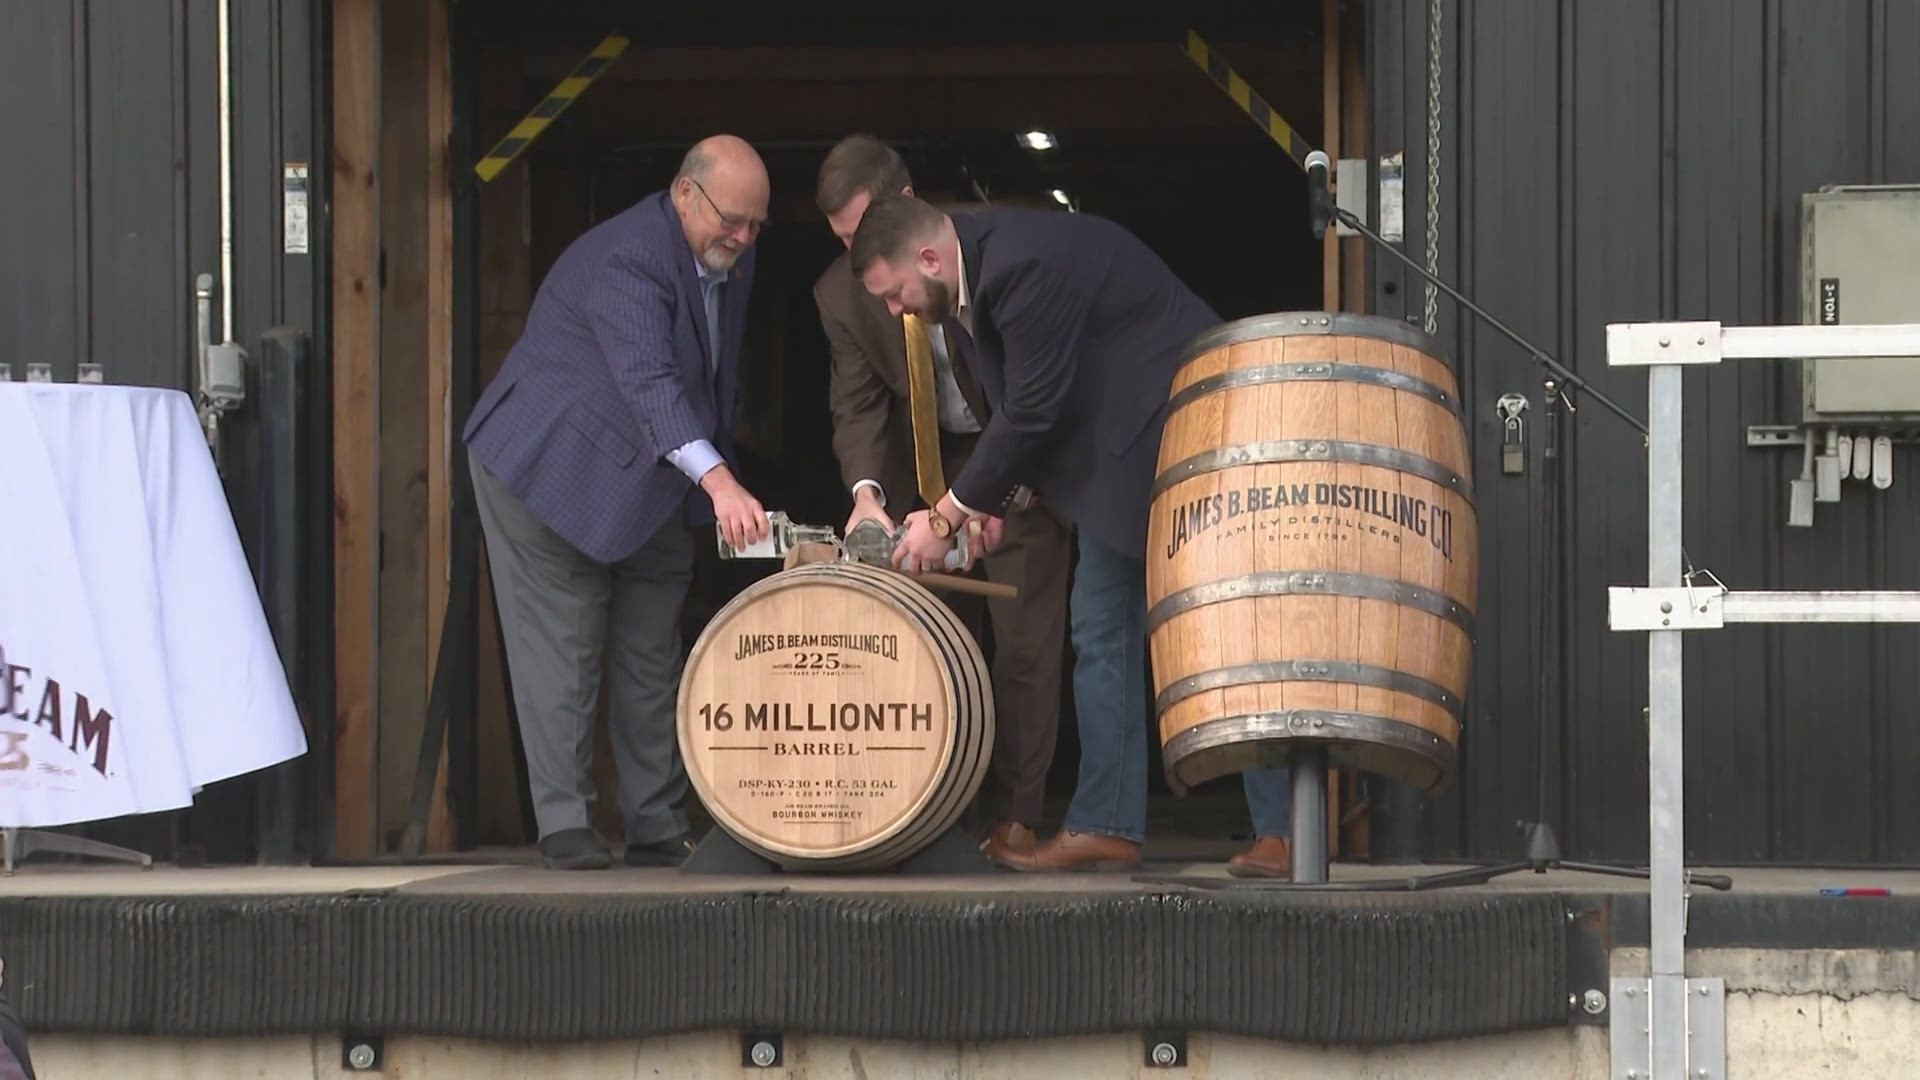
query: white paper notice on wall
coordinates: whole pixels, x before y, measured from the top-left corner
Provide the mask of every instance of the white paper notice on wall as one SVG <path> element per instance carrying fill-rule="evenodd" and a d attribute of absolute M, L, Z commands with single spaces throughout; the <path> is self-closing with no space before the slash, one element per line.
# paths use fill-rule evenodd
<path fill-rule="evenodd" d="M 1404 220 L 1404 151 L 1380 158 L 1379 182 L 1381 223 L 1379 231 L 1384 239 L 1390 242 L 1401 242 L 1405 239 Z"/>
<path fill-rule="evenodd" d="M 290 254 L 308 254 L 310 250 L 309 171 L 306 163 L 289 163 L 284 167 L 283 186 L 283 222 L 284 252 Z"/>

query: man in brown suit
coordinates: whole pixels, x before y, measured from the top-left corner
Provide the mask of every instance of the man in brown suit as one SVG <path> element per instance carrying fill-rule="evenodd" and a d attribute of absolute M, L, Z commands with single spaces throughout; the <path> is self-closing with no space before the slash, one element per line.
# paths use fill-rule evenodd
<path fill-rule="evenodd" d="M 844 252 L 818 280 L 813 291 L 832 354 L 831 387 L 835 452 L 855 504 L 846 528 L 872 517 L 891 530 L 908 511 L 938 499 L 965 463 L 988 418 L 987 404 L 965 361 L 967 342 L 956 321 L 924 326 L 916 317 L 897 318 L 855 278 Z M 989 804 L 995 819 L 983 848 L 990 857 L 1032 850 L 1059 723 L 1072 528 L 1040 500 L 1007 514 L 1003 545 L 982 560 L 987 578 L 1017 588 L 1018 598 L 987 600 L 995 645 L 992 669 L 997 719 Z M 912 192 L 909 171 L 896 151 L 871 135 L 855 135 L 841 141 L 828 153 L 819 173 L 816 203 L 843 244 L 850 243 L 869 202 L 879 193 Z M 978 599 L 942 595 L 979 638 L 984 627 Z"/>

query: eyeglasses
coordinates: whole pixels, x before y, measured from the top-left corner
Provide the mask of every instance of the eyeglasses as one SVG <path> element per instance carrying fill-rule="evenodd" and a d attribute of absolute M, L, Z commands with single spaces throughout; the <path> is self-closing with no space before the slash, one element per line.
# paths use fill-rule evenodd
<path fill-rule="evenodd" d="M 746 228 L 752 235 L 764 232 L 771 223 L 766 217 L 756 219 L 749 216 L 729 213 L 721 209 L 714 201 L 697 179 L 688 176 L 689 181 L 700 192 L 724 227 L 731 231 Z"/>

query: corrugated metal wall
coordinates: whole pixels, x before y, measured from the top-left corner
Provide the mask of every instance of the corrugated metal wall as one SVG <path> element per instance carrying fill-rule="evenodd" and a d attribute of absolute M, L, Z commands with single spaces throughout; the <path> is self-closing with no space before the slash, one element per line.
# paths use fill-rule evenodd
<path fill-rule="evenodd" d="M 1440 0 L 1439 267 L 1445 279 L 1644 419 L 1646 376 L 1607 369 L 1603 327 L 1613 321 L 1713 318 L 1728 323 L 1799 322 L 1799 196 L 1823 185 L 1920 181 L 1920 4 L 1863 0 Z M 1646 848 L 1645 638 L 1607 630 L 1606 588 L 1646 580 L 1645 461 L 1639 435 L 1587 400 L 1567 426 L 1573 481 L 1566 497 L 1570 560 L 1561 588 L 1569 665 L 1544 725 L 1535 706 L 1542 579 L 1528 558 L 1537 523 L 1537 458 L 1525 478 L 1501 475 L 1496 399 L 1520 391 L 1540 416 L 1540 375 L 1521 351 L 1441 295 L 1437 329 L 1463 363 L 1474 423 L 1483 566 L 1479 649 L 1459 786 L 1426 812 L 1431 856 L 1503 857 L 1520 853 L 1515 821 L 1533 819 L 1537 732 L 1546 731 L 1554 821 L 1569 857 L 1644 860 Z M 1690 859 L 1714 861 L 1920 863 L 1920 629 L 1744 627 L 1704 633 L 1687 648 L 1687 834 Z M 1920 455 L 1897 449 L 1894 488 L 1883 493 L 1849 482 L 1841 505 L 1820 504 L 1814 529 L 1786 528 L 1786 482 L 1801 466 L 1797 451 L 1747 449 L 1746 427 L 1797 419 L 1797 368 L 1741 361 L 1687 379 L 1686 543 L 1692 559 L 1734 588 L 1920 588 Z M 1430 35 L 1426 0 L 1373 0 L 1367 5 L 1373 158 L 1405 150 L 1407 253 L 1425 258 Z M 1421 282 L 1383 255 L 1374 262 L 1372 310 L 1424 319 Z"/>
<path fill-rule="evenodd" d="M 214 101 L 214 9 L 211 1 L 104 5 L 73 2 L 14 4 L 0 39 L 0 63 L 12 108 L 9 164 L 0 173 L 0 204 L 8 222 L 0 263 L 0 346 L 18 368 L 23 361 L 52 363 L 57 380 L 72 381 L 79 361 L 105 363 L 112 381 L 184 387 L 192 338 L 190 298 L 194 266 L 217 273 L 217 174 L 195 166 L 217 160 L 216 131 L 211 125 L 191 123 L 190 101 Z"/>
<path fill-rule="evenodd" d="M 7 163 L 0 171 L 0 361 L 12 360 L 19 380 L 22 362 L 50 362 L 57 380 L 72 381 L 78 362 L 103 363 L 109 382 L 190 388 L 192 373 L 194 279 L 203 272 L 220 277 L 217 8 L 214 0 L 149 0 L 126 2 L 36 0 L 9 5 L 0 39 L 0 76 L 9 102 Z M 311 276 L 298 261 L 279 266 L 283 148 L 291 158 L 311 157 L 311 17 L 309 0 L 231 4 L 236 210 L 234 225 L 235 339 L 248 346 L 274 322 L 312 323 Z"/>

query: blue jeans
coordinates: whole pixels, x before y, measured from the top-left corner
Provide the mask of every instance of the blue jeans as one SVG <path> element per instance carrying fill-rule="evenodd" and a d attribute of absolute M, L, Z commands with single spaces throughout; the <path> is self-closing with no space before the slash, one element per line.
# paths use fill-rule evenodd
<path fill-rule="evenodd" d="M 1257 769 L 1243 772 L 1243 785 L 1256 838 L 1264 836 L 1288 837 L 1290 833 L 1291 809 L 1291 772 L 1286 769 Z"/>
<path fill-rule="evenodd" d="M 1071 635 L 1076 655 L 1073 683 L 1081 755 L 1076 789 L 1063 823 L 1067 830 L 1144 842 L 1146 825 L 1148 703 L 1146 699 L 1146 595 L 1144 562 L 1106 546 L 1082 533 L 1077 538 L 1079 559 L 1070 596 Z M 1246 772 L 1242 780 L 1257 834 L 1286 836 L 1290 817 L 1290 775 L 1286 770 L 1266 769 Z"/>

